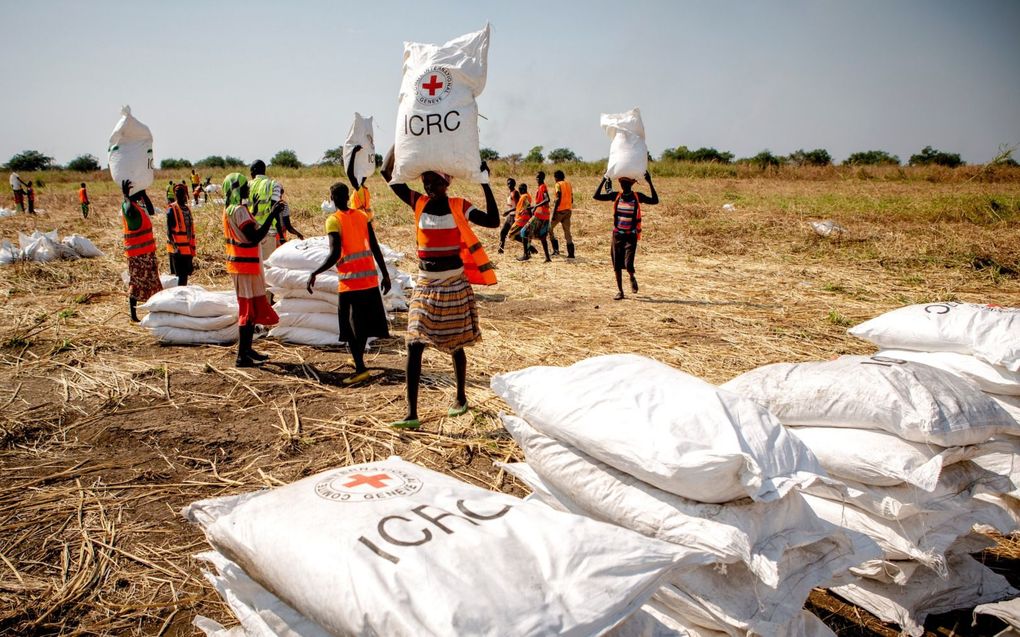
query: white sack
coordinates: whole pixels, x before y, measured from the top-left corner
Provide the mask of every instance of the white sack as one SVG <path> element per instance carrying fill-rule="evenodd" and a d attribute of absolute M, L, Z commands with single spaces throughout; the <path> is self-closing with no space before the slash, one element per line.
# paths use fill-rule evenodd
<path fill-rule="evenodd" d="M 635 355 L 613 355 L 591 358 L 568 367 L 534 367 L 491 377 L 491 387 L 522 417 L 536 429 L 622 471 L 666 491 L 700 502 L 724 502 L 748 496 L 759 501 L 773 501 L 824 473 L 813 456 L 798 440 L 788 435 L 775 418 L 759 405 L 653 360 Z"/>
<path fill-rule="evenodd" d="M 1001 407 L 1016 421 L 1020 424 L 1020 397 L 1014 396 L 992 395 L 993 400 Z"/>
<path fill-rule="evenodd" d="M 611 140 L 606 178 L 614 179 L 625 177 L 641 181 L 647 171 L 648 161 L 648 150 L 645 140 L 645 131 L 639 109 L 635 108 L 624 113 L 616 114 L 601 114 L 600 124 Z"/>
<path fill-rule="evenodd" d="M 308 293 L 306 288 L 282 288 L 274 286 L 268 286 L 269 292 L 273 294 L 274 298 L 280 300 L 286 299 L 305 300 L 312 300 L 331 305 L 334 309 L 338 307 L 339 301 L 338 292 L 334 290 L 330 292 L 313 288 L 312 294 Z"/>
<path fill-rule="evenodd" d="M 266 283 L 269 287 L 288 290 L 287 295 L 294 298 L 300 298 L 300 292 L 307 294 L 306 288 L 309 276 L 317 267 L 310 270 L 286 269 L 277 267 L 267 266 L 264 270 Z M 334 295 L 338 293 L 339 276 L 335 267 L 318 274 L 313 289 Z M 290 241 L 283 245 L 289 245 Z"/>
<path fill-rule="evenodd" d="M 485 88 L 490 29 L 487 24 L 483 30 L 461 36 L 442 45 L 408 42 L 404 43 L 403 76 L 399 97 L 394 150 L 395 163 L 391 183 L 408 183 L 427 171 L 436 171 L 475 182 L 487 182 L 489 176 L 479 171 L 480 164 L 477 98 Z"/>
<path fill-rule="evenodd" d="M 22 251 L 26 251 L 35 243 L 40 239 L 45 238 L 49 239 L 50 241 L 57 242 L 60 240 L 58 231 L 56 229 L 44 233 L 38 230 L 33 231 L 29 236 L 19 231 L 18 234 L 19 245 Z"/>
<path fill-rule="evenodd" d="M 1013 485 L 1010 489 L 1001 492 L 1020 501 L 1020 438 L 1010 437 L 976 446 L 972 462 L 983 469 L 997 475 L 1007 477 Z"/>
<path fill-rule="evenodd" d="M 832 588 L 833 593 L 871 612 L 881 620 L 898 624 L 902 627 L 904 636 L 921 637 L 925 632 L 922 624 L 929 614 L 936 614 L 996 601 L 1017 594 L 1017 590 L 1010 586 L 1005 578 L 995 573 L 966 554 L 952 554 L 949 561 L 951 577 L 944 579 L 929 571 L 920 570 L 903 586 L 867 580 Z"/>
<path fill-rule="evenodd" d="M 109 167 L 113 181 L 119 188 L 122 181 L 126 179 L 132 182 L 130 194 L 134 194 L 146 189 L 152 184 L 154 177 L 153 137 L 149 128 L 134 117 L 128 105 L 121 108 L 121 116 L 109 138 Z"/>
<path fill-rule="evenodd" d="M 264 263 L 264 268 L 279 268 L 285 270 L 299 270 L 309 273 L 317 269 L 327 258 L 330 252 L 328 236 L 317 236 L 302 240 L 288 241 L 274 251 Z"/>
<path fill-rule="evenodd" d="M 22 259 L 22 253 L 20 249 L 16 247 L 8 240 L 3 240 L 0 244 L 0 265 L 9 265 Z"/>
<path fill-rule="evenodd" d="M 44 233 L 37 230 L 30 235 L 19 232 L 18 236 L 21 256 L 24 260 L 43 263 L 50 262 L 60 259 L 69 259 L 74 260 L 80 258 L 77 252 L 60 242 L 58 231 L 55 229 L 49 232 Z"/>
<path fill-rule="evenodd" d="M 993 616 L 1001 620 L 1007 624 L 1009 628 L 995 636 L 998 637 L 1020 636 L 1020 597 L 997 603 L 984 604 L 978 605 L 973 611 L 974 621 L 977 622 L 977 615 L 982 614 Z M 1013 629 L 1011 633 L 1009 629 Z"/>
<path fill-rule="evenodd" d="M 279 326 L 275 327 L 269 332 L 268 336 L 284 342 L 312 346 L 338 346 L 342 344 L 339 340 L 339 330 L 338 325 L 336 331 L 326 331 L 301 327 L 297 327 Z"/>
<path fill-rule="evenodd" d="M 279 297 L 273 305 L 275 311 L 280 315 L 287 313 L 320 313 L 337 315 L 337 304 L 331 303 L 313 298 L 303 298 L 296 296 L 294 297 Z"/>
<path fill-rule="evenodd" d="M 804 443 L 816 457 L 826 472 L 838 478 L 875 486 L 890 486 L 907 483 L 928 491 L 933 490 L 944 467 L 968 459 L 973 453 L 973 447 L 954 447 L 946 448 L 908 441 L 886 432 L 874 430 L 837 427 L 792 427 L 787 430 Z"/>
<path fill-rule="evenodd" d="M 742 561 L 769 587 L 778 583 L 777 565 L 784 553 L 796 547 L 816 542 L 835 534 L 841 534 L 840 530 L 819 520 L 798 492 L 790 493 L 778 501 L 760 504 L 746 499 L 722 505 L 698 503 L 660 490 L 536 431 L 520 418 L 502 415 L 503 425 L 524 451 L 528 465 L 542 482 L 538 483 L 526 472 L 518 473 L 511 464 L 506 469 L 526 482 L 536 491 L 548 493 L 559 499 L 568 510 L 579 510 L 592 517 L 637 531 L 643 534 L 702 551 L 704 564 Z"/>
<path fill-rule="evenodd" d="M 849 329 L 848 333 L 885 349 L 902 349 L 922 351 L 946 351 L 972 355 L 994 365 L 1002 366 L 1013 372 L 1020 372 L 1020 308 L 1013 308 L 963 303 L 943 302 L 907 306 L 893 310 Z"/>
<path fill-rule="evenodd" d="M 722 388 L 757 401 L 771 411 L 787 426 L 846 427 L 883 430 L 908 440 L 947 447 L 977 444 L 997 435 L 1013 432 L 1020 434 L 1017 424 L 999 405 L 971 383 L 956 376 L 929 366 L 912 362 L 880 361 L 864 356 L 843 356 L 835 360 L 822 362 L 772 364 L 745 373 L 724 384 Z"/>
<path fill-rule="evenodd" d="M 4 207 L 0 206 L 0 218 L 15 216 L 18 212 L 14 209 L 8 209 Z"/>
<path fill-rule="evenodd" d="M 602 637 L 726 637 L 724 633 L 692 627 L 687 620 L 651 600 L 606 634 Z"/>
<path fill-rule="evenodd" d="M 281 320 L 276 328 L 306 328 L 323 332 L 328 332 L 332 333 L 335 341 L 339 338 L 339 319 L 336 310 L 333 311 L 326 313 L 287 313 L 279 314 Z"/>
<path fill-rule="evenodd" d="M 951 352 L 921 352 L 906 350 L 890 350 L 879 351 L 873 358 L 886 358 L 911 361 L 929 365 L 964 378 L 974 383 L 983 391 L 994 394 L 1020 396 L 1020 372 L 1013 372 L 1004 367 L 993 365 L 973 356 Z"/>
<path fill-rule="evenodd" d="M 86 237 L 77 234 L 73 234 L 65 237 L 62 241 L 63 244 L 76 252 L 81 258 L 94 258 L 103 257 L 104 253 L 100 250 Z"/>
<path fill-rule="evenodd" d="M 362 147 L 358 152 L 353 169 L 354 175 L 358 183 L 352 185 L 356 190 L 363 180 L 371 176 L 375 171 L 375 151 L 372 117 L 364 117 L 355 111 L 354 119 L 342 148 L 342 158 L 344 170 L 348 166 L 354 147 L 358 145 Z"/>
<path fill-rule="evenodd" d="M 863 538 L 860 544 L 852 543 L 845 535 L 841 541 L 830 539 L 785 553 L 780 563 L 780 584 L 775 589 L 762 586 L 747 570 L 743 564 L 728 565 L 725 569 L 708 566 L 671 576 L 669 584 L 654 593 L 653 600 L 701 625 L 714 628 L 734 637 L 753 635 L 800 637 L 804 621 L 798 617 L 811 589 L 829 581 L 833 576 L 846 571 L 849 567 L 875 554 L 874 545 Z"/>
<path fill-rule="evenodd" d="M 962 462 L 946 467 L 935 488 L 929 492 L 908 484 L 886 487 L 876 487 L 846 480 L 824 478 L 804 488 L 804 492 L 838 502 L 844 502 L 885 519 L 900 520 L 922 513 L 941 511 L 966 511 L 968 502 L 979 493 L 998 493 L 1010 490 L 1011 484 L 1008 478 L 994 474 L 970 462 Z"/>
<path fill-rule="evenodd" d="M 218 193 L 222 191 L 222 187 L 218 184 L 209 184 L 203 187 L 204 192 L 209 193 Z"/>
<path fill-rule="evenodd" d="M 921 513 L 901 520 L 888 520 L 857 508 L 804 493 L 804 497 L 817 516 L 830 523 L 868 536 L 878 544 L 883 553 L 882 559 L 894 561 L 912 559 L 942 576 L 947 576 L 945 552 L 960 538 L 969 534 L 975 525 L 986 525 L 1001 533 L 1007 534 L 1015 530 L 1016 524 L 1009 513 L 989 503 L 975 500 L 960 510 Z"/>
<path fill-rule="evenodd" d="M 238 316 L 238 307 L 236 295 L 233 291 L 210 291 L 200 286 L 193 285 L 165 289 L 155 294 L 145 303 L 138 308 L 152 312 L 168 312 L 187 315 L 194 317 L 217 317 L 225 315 Z"/>
<path fill-rule="evenodd" d="M 336 206 L 331 200 L 327 199 L 322 201 L 320 205 L 321 211 L 324 213 L 331 214 L 336 212 Z"/>
<path fill-rule="evenodd" d="M 642 605 L 679 558 L 678 548 L 619 528 L 476 487 L 393 457 L 387 460 L 326 471 L 283 487 L 193 503 L 182 511 L 187 518 L 201 526 L 213 547 L 295 610 L 333 634 L 425 635 L 430 634 L 515 635 L 592 635 L 610 628 Z"/>
<path fill-rule="evenodd" d="M 220 316 L 206 317 L 195 317 L 187 315 L 168 312 L 150 312 L 141 319 L 140 325 L 145 328 L 150 329 L 162 327 L 167 327 L 199 331 L 215 331 L 227 328 L 237 328 L 238 318 L 237 314 L 228 314 Z"/>
<path fill-rule="evenodd" d="M 159 276 L 162 287 L 164 290 L 170 288 L 177 287 L 179 282 L 179 278 L 175 275 L 171 274 L 160 274 Z M 128 284 L 130 277 L 128 276 L 125 280 L 125 284 Z"/>
<path fill-rule="evenodd" d="M 235 342 L 238 337 L 238 330 L 235 325 L 218 330 L 197 330 L 172 327 L 155 327 L 150 330 L 154 337 L 162 344 L 175 345 L 199 345 L 206 344 L 225 345 Z"/>

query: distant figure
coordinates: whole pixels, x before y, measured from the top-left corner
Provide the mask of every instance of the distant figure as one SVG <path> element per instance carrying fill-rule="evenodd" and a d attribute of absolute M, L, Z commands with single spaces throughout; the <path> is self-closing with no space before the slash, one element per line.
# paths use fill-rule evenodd
<path fill-rule="evenodd" d="M 556 226 L 562 224 L 566 242 L 567 258 L 575 258 L 575 249 L 572 237 L 571 228 L 572 202 L 572 185 L 566 181 L 563 171 L 557 169 L 554 173 L 555 185 L 555 195 L 552 220 L 550 225 L 549 234 L 553 250 L 552 255 L 559 255 L 559 244 L 554 232 Z"/>
<path fill-rule="evenodd" d="M 529 245 L 527 239 L 538 238 L 542 245 L 545 256 L 545 262 L 550 262 L 551 260 L 547 237 L 549 230 L 551 219 L 550 199 L 547 186 L 544 184 L 546 176 L 543 171 L 539 171 L 536 175 L 537 188 L 535 196 L 534 213 L 534 220 L 529 226 L 529 230 L 525 239 L 525 253 L 521 260 L 529 259 L 530 255 L 527 249 Z"/>
<path fill-rule="evenodd" d="M 504 254 L 505 241 L 515 220 L 517 205 L 520 198 L 520 194 L 517 190 L 515 178 L 507 178 L 506 183 L 508 188 L 507 201 L 508 208 L 504 213 L 504 221 L 500 231 L 500 240 L 498 253 Z"/>
<path fill-rule="evenodd" d="M 81 213 L 84 219 L 88 218 L 90 203 L 85 182 L 81 182 L 78 194 L 81 207 Z"/>
<path fill-rule="evenodd" d="M 611 180 L 604 177 L 592 198 L 599 201 L 613 201 L 613 231 L 611 247 L 611 255 L 618 291 L 613 300 L 622 300 L 624 296 L 622 284 L 622 272 L 625 268 L 630 275 L 631 288 L 634 293 L 638 292 L 639 288 L 635 275 L 634 263 L 638 241 L 641 233 L 641 204 L 655 205 L 660 202 L 651 178 L 650 173 L 646 172 L 644 176 L 651 191 L 651 197 L 631 190 L 636 180 L 628 178 L 619 178 L 621 192 L 611 191 Z M 602 193 L 604 187 L 606 192 Z"/>
<path fill-rule="evenodd" d="M 129 284 L 129 305 L 131 321 L 138 322 L 136 307 L 139 302 L 144 303 L 154 294 L 162 290 L 155 253 L 156 249 L 151 219 L 154 209 L 151 201 L 144 190 L 130 196 L 131 183 L 128 179 L 120 182 L 124 198 L 122 205 L 122 218 L 124 249 L 128 262 Z"/>
<path fill-rule="evenodd" d="M 250 165 L 251 180 L 248 185 L 250 194 L 250 211 L 256 223 L 260 226 L 264 224 L 271 211 L 275 209 L 282 199 L 283 191 L 281 184 L 266 177 L 266 166 L 263 160 L 257 160 Z M 286 241 L 286 233 L 279 217 L 284 209 L 280 208 L 274 226 L 270 227 L 269 234 L 261 238 L 260 249 L 263 261 L 267 260 L 279 245 Z M 289 217 L 289 208 L 286 213 Z"/>
<path fill-rule="evenodd" d="M 354 373 L 341 381 L 342 385 L 351 385 L 368 380 L 370 375 L 364 361 L 364 352 L 368 338 L 386 338 L 390 337 L 380 286 L 380 274 L 383 294 L 390 292 L 391 284 L 384 259 L 371 222 L 371 214 L 361 209 L 351 209 L 348 199 L 349 189 L 344 183 L 335 183 L 330 190 L 330 197 L 337 210 L 326 219 L 325 230 L 329 239 L 330 251 L 325 261 L 308 277 L 307 288 L 309 295 L 313 293 L 317 275 L 335 266 L 339 273 L 338 303 L 339 340 L 347 344 L 355 364 Z"/>
<path fill-rule="evenodd" d="M 201 178 L 199 174 L 193 169 L 191 171 L 191 190 L 194 201 L 194 205 L 198 205 L 198 198 L 201 191 Z"/>
<path fill-rule="evenodd" d="M 188 204 L 188 195 L 187 188 L 179 184 L 174 191 L 175 201 L 169 205 L 166 215 L 167 221 L 167 249 L 171 274 L 177 276 L 179 286 L 186 286 L 190 275 L 193 271 L 193 260 L 196 253 L 196 244 L 192 214 Z"/>
<path fill-rule="evenodd" d="M 25 212 L 24 189 L 25 184 L 21 180 L 17 172 L 11 172 L 9 180 L 13 192 L 15 204 L 19 212 L 23 213 Z"/>
<path fill-rule="evenodd" d="M 166 196 L 168 204 L 175 202 L 175 196 L 174 192 L 175 186 L 173 180 L 168 180 L 168 184 L 166 190 Z M 183 184 L 184 182 L 180 182 Z"/>
<path fill-rule="evenodd" d="M 36 214 L 35 207 L 35 199 L 34 182 L 31 180 L 27 182 L 26 187 L 25 193 L 27 201 L 29 214 Z"/>
<path fill-rule="evenodd" d="M 288 232 L 294 235 L 300 240 L 305 239 L 304 235 L 293 226 L 291 220 L 291 213 L 285 190 L 281 187 L 280 191 L 282 207 L 280 212 L 279 221 L 280 230 L 277 235 L 277 247 L 283 245 L 288 239 Z"/>
<path fill-rule="evenodd" d="M 513 223 L 509 229 L 509 234 L 513 240 L 525 243 L 524 239 L 526 233 L 527 225 L 531 222 L 533 215 L 531 204 L 531 197 L 528 193 L 528 187 L 526 183 L 520 183 L 517 188 L 518 192 L 517 202 L 514 219 Z M 527 256 L 529 252 L 529 247 L 525 244 L 525 255 Z"/>
<path fill-rule="evenodd" d="M 362 149 L 362 145 L 356 145 L 353 149 L 346 168 L 347 177 L 354 191 L 349 203 L 351 209 L 361 210 L 367 213 L 370 219 L 372 218 L 371 199 L 370 191 L 365 184 L 367 178 L 362 178 L 359 184 L 354 172 L 354 167 L 356 156 Z"/>
<path fill-rule="evenodd" d="M 278 219 L 280 207 L 278 203 L 272 206 L 261 224 L 257 224 L 245 203 L 249 197 L 248 180 L 240 173 L 232 173 L 226 177 L 223 186 L 225 205 L 223 216 L 223 228 L 227 253 L 226 268 L 233 280 L 239 308 L 238 328 L 239 334 L 236 367 L 252 367 L 269 359 L 267 355 L 256 352 L 252 346 L 256 324 L 273 325 L 279 323 L 279 317 L 269 303 L 266 292 L 260 245 Z"/>
<path fill-rule="evenodd" d="M 207 176 L 204 181 L 202 185 L 203 203 L 208 203 L 209 191 L 208 189 L 211 184 L 211 177 Z"/>

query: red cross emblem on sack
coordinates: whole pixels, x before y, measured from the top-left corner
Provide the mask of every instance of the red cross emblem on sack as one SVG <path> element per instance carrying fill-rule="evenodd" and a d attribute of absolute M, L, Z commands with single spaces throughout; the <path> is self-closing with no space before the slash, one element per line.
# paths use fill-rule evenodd
<path fill-rule="evenodd" d="M 374 488 L 383 488 L 387 485 L 384 482 L 392 479 L 390 476 L 384 473 L 374 475 L 356 474 L 351 476 L 351 480 L 343 484 L 344 487 L 349 488 L 357 487 L 363 485 L 368 485 Z"/>
<path fill-rule="evenodd" d="M 437 75 L 432 74 L 428 82 L 422 84 L 422 89 L 428 90 L 430 96 L 434 96 L 438 90 L 443 89 L 444 83 L 439 81 Z"/>

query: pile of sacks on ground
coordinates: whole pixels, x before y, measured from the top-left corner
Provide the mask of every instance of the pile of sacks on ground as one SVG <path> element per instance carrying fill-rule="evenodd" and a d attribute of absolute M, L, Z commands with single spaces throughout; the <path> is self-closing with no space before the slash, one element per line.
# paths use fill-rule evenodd
<path fill-rule="evenodd" d="M 280 323 L 270 331 L 269 336 L 288 342 L 307 345 L 334 346 L 339 345 L 339 330 L 337 313 L 338 299 L 338 273 L 334 267 L 319 274 L 311 295 L 307 290 L 308 278 L 329 256 L 329 239 L 325 235 L 302 240 L 289 241 L 275 251 L 265 262 L 265 274 L 267 285 L 275 300 L 274 308 L 280 317 Z M 382 297 L 387 312 L 406 311 L 408 304 L 405 290 L 414 286 L 413 278 L 395 267 L 404 255 L 394 251 L 384 244 L 380 245 L 391 281 L 391 291 Z"/>
<path fill-rule="evenodd" d="M 75 260 L 81 258 L 93 258 L 105 256 L 103 252 L 84 236 L 73 234 L 60 239 L 58 231 L 54 230 L 44 233 L 37 230 L 30 235 L 18 232 L 19 247 L 15 247 L 9 240 L 0 241 L 0 265 L 9 265 L 18 261 L 41 262 L 49 262 L 57 260 Z"/>
<path fill-rule="evenodd" d="M 161 344 L 174 345 L 229 344 L 238 340 L 238 304 L 234 291 L 211 291 L 197 285 L 176 286 L 176 277 L 161 276 L 165 288 L 151 297 L 138 308 L 149 312 L 141 320 L 141 326 L 149 331 Z"/>

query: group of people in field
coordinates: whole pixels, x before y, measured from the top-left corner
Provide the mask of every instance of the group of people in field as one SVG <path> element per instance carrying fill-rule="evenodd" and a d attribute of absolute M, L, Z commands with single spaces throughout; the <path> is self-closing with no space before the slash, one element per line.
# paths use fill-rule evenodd
<path fill-rule="evenodd" d="M 447 413 L 453 417 L 467 412 L 465 348 L 482 338 L 473 285 L 495 285 L 495 269 L 471 225 L 497 229 L 505 214 L 498 251 L 503 254 L 508 235 L 522 244 L 521 262 L 538 253 L 530 241 L 539 239 L 547 262 L 560 251 L 554 228 L 562 225 L 568 258 L 575 259 L 575 246 L 571 230 L 573 191 L 562 170 L 556 170 L 552 194 L 546 185 L 543 171 L 536 175 L 537 189 L 533 200 L 526 185 L 508 178 L 507 210 L 502 212 L 488 183 L 481 184 L 484 206 L 478 207 L 465 198 L 447 196 L 452 177 L 438 171 L 426 171 L 421 177 L 422 193 L 405 184 L 390 183 L 391 191 L 413 211 L 418 274 L 409 303 L 407 332 L 406 388 L 407 410 L 403 418 L 390 425 L 404 430 L 421 427 L 417 409 L 423 352 L 428 346 L 450 355 L 456 378 L 456 396 Z M 390 337 L 382 296 L 392 286 L 372 222 L 371 194 L 363 179 L 356 179 L 353 168 L 361 146 L 355 147 L 346 167 L 349 185 L 341 182 L 330 187 L 329 196 L 336 210 L 324 222 L 330 249 L 327 257 L 310 276 L 306 286 L 311 295 L 318 275 L 335 267 L 338 271 L 338 310 L 339 340 L 347 344 L 356 370 L 342 381 L 345 386 L 362 383 L 372 378 L 363 358 L 368 339 Z M 263 263 L 290 234 L 303 238 L 291 223 L 282 185 L 265 176 L 266 165 L 260 159 L 250 166 L 249 176 L 232 172 L 223 182 L 224 207 L 222 217 L 227 272 L 231 275 L 239 307 L 236 367 L 254 367 L 270 358 L 252 347 L 257 325 L 272 326 L 280 322 L 266 289 Z M 161 289 L 151 218 L 154 208 L 144 190 L 132 195 L 130 181 L 121 184 L 124 195 L 122 210 L 125 249 L 130 277 L 129 300 L 131 319 L 137 321 L 136 306 Z M 634 179 L 619 179 L 619 191 L 604 177 L 592 198 L 613 203 L 613 229 L 610 243 L 619 299 L 624 299 L 622 272 L 628 271 L 632 291 L 639 291 L 633 264 L 641 231 L 642 207 L 659 203 L 650 174 L 644 175 L 651 194 L 637 193 Z M 173 198 L 167 209 L 167 247 L 171 271 L 184 286 L 192 270 L 196 244 L 187 185 L 171 183 Z M 389 182 L 395 162 L 392 149 L 382 165 L 381 175 Z M 479 170 L 488 175 L 488 166 L 483 160 Z"/>
<path fill-rule="evenodd" d="M 26 182 L 21 179 L 20 175 L 16 172 L 12 172 L 9 177 L 9 182 L 13 193 L 14 203 L 17 212 L 22 213 L 26 213 L 26 201 L 27 203 L 27 212 L 30 214 L 36 214 L 35 203 L 35 195 L 34 182 L 30 180 Z"/>

